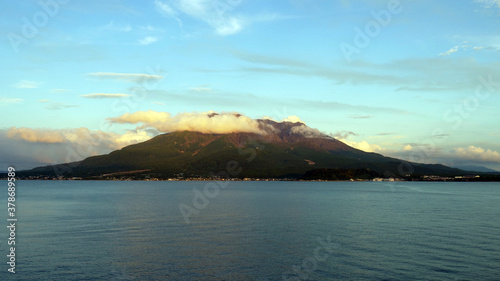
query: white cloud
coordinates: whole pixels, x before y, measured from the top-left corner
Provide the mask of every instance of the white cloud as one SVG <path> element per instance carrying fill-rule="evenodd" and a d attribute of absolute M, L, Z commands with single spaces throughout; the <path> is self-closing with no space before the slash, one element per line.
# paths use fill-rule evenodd
<path fill-rule="evenodd" d="M 460 46 L 455 46 L 453 47 L 447 51 L 443 53 L 438 54 L 442 56 L 450 55 L 458 51 L 459 47 Z"/>
<path fill-rule="evenodd" d="M 63 135 L 59 132 L 55 130 L 34 130 L 29 128 L 21 127 L 22 128 L 11 127 L 7 132 L 7 136 L 10 138 L 14 138 L 24 140 L 28 142 L 35 143 L 63 143 L 64 139 Z"/>
<path fill-rule="evenodd" d="M 165 112 L 159 112 L 151 110 L 146 111 L 140 111 L 132 113 L 126 113 L 120 116 L 112 118 L 107 119 L 113 123 L 126 124 L 134 124 L 141 123 L 150 124 L 170 120 L 172 114 Z"/>
<path fill-rule="evenodd" d="M 327 137 L 327 135 L 322 133 L 317 129 L 313 128 L 311 128 L 303 124 L 302 125 L 293 127 L 291 128 L 291 132 L 293 133 L 300 134 L 307 138 L 323 138 Z"/>
<path fill-rule="evenodd" d="M 163 76 L 159 75 L 145 74 L 123 73 L 101 72 L 97 72 L 95 73 L 88 73 L 87 76 L 97 79 L 110 80 L 129 82 L 140 83 L 146 81 L 158 81 L 164 78 Z"/>
<path fill-rule="evenodd" d="M 158 38 L 156 37 L 149 36 L 139 40 L 138 43 L 141 45 L 149 45 L 158 41 Z"/>
<path fill-rule="evenodd" d="M 476 161 L 485 161 L 489 162 L 500 163 L 500 153 L 492 150 L 479 147 L 472 146 L 464 147 L 453 148 L 453 152 L 456 157 L 467 160 Z"/>
<path fill-rule="evenodd" d="M 448 56 L 455 53 L 459 51 L 465 51 L 472 50 L 476 51 L 487 50 L 495 50 L 499 49 L 498 40 L 500 39 L 497 37 L 491 37 L 483 38 L 478 37 L 470 39 L 472 41 L 476 41 L 475 44 L 479 43 L 479 45 L 475 46 L 471 46 L 469 45 L 469 41 L 464 41 L 458 45 L 457 45 L 453 47 L 447 51 L 439 54 L 441 56 Z"/>
<path fill-rule="evenodd" d="M 43 99 L 38 101 L 38 102 L 43 103 L 51 101 L 48 99 Z"/>
<path fill-rule="evenodd" d="M 206 86 L 201 86 L 199 87 L 192 87 L 189 89 L 197 92 L 207 92 L 212 91 L 212 89 Z"/>
<path fill-rule="evenodd" d="M 235 34 L 239 32 L 243 29 L 244 22 L 241 18 L 232 17 L 223 22 L 214 23 L 213 25 L 216 31 L 219 35 L 225 36 Z"/>
<path fill-rule="evenodd" d="M 272 14 L 260 14 L 251 16 L 234 13 L 242 1 L 199 0 L 174 0 L 167 2 L 156 0 L 155 4 L 158 10 L 165 16 L 176 19 L 182 28 L 182 22 L 179 17 L 182 15 L 186 15 L 197 20 L 204 22 L 212 28 L 218 35 L 225 36 L 232 35 L 240 32 L 247 26 L 255 22 L 270 21 L 280 18 L 279 16 Z"/>
<path fill-rule="evenodd" d="M 51 129 L 45 129 L 21 128 L 11 127 L 6 131 L 0 129 L 0 141 L 5 149 L 15 151 L 10 158 L 15 157 L 16 162 L 23 158 L 23 162 L 29 162 L 25 168 L 29 168 L 46 164 L 51 164 L 66 163 L 75 161 L 79 161 L 88 157 L 108 153 L 114 150 L 120 149 L 129 145 L 149 140 L 152 137 L 145 131 L 129 131 L 123 134 L 108 133 L 98 130 L 93 131 L 83 127 L 79 128 L 57 130 Z"/>
<path fill-rule="evenodd" d="M 264 120 L 270 120 L 276 122 L 278 122 L 272 118 L 268 116 L 265 116 L 261 118 Z"/>
<path fill-rule="evenodd" d="M 21 81 L 12 85 L 12 87 L 17 88 L 25 89 L 29 89 L 38 88 L 38 83 L 33 81 L 21 80 Z"/>
<path fill-rule="evenodd" d="M 402 149 L 402 151 L 412 151 L 413 149 L 414 148 L 410 145 L 409 144 L 405 145 Z"/>
<path fill-rule="evenodd" d="M 490 8 L 496 5 L 496 6 L 500 8 L 500 0 L 474 0 L 474 3 L 482 4 L 481 5 L 486 8 Z"/>
<path fill-rule="evenodd" d="M 50 92 L 53 93 L 65 93 L 71 91 L 68 89 L 51 89 Z"/>
<path fill-rule="evenodd" d="M 110 93 L 93 93 L 91 94 L 81 95 L 81 97 L 96 99 L 109 98 L 119 98 L 131 96 L 129 94 L 115 93 L 114 94 Z"/>
<path fill-rule="evenodd" d="M 165 3 L 161 1 L 155 1 L 156 8 L 157 7 L 160 11 L 160 12 L 167 16 L 174 17 L 177 15 L 176 11 L 166 3 Z"/>
<path fill-rule="evenodd" d="M 282 121 L 287 122 L 297 123 L 297 122 L 305 124 L 305 122 L 304 122 L 298 117 L 294 115 L 290 116 L 287 116 L 289 117 L 283 119 Z"/>
<path fill-rule="evenodd" d="M 3 104 L 18 103 L 23 101 L 23 99 L 12 98 L 8 98 L 0 97 L 0 105 Z"/>
<path fill-rule="evenodd" d="M 119 149 L 125 146 L 148 140 L 151 138 L 146 131 L 129 131 L 121 135 L 113 133 L 107 133 L 99 130 L 95 131 L 92 131 L 84 127 L 72 129 L 63 129 L 59 130 L 53 129 L 37 129 L 22 127 L 20 128 L 12 127 L 7 130 L 7 137 L 32 143 L 61 144 L 59 143 L 74 144 L 84 144 L 96 147 L 99 152 L 102 148 L 111 149 Z"/>
<path fill-rule="evenodd" d="M 212 111 L 208 112 L 180 113 L 173 116 L 169 113 L 165 112 L 150 111 L 141 111 L 133 113 L 127 113 L 120 116 L 107 119 L 112 123 L 127 124 L 136 124 L 141 123 L 140 129 L 153 128 L 161 132 L 190 131 L 194 131 L 203 133 L 222 134 L 238 132 L 244 132 L 262 134 L 266 134 L 266 132 L 260 128 L 258 121 L 237 113 L 231 112 L 223 112 L 219 114 Z"/>
<path fill-rule="evenodd" d="M 57 110 L 69 108 L 80 107 L 77 105 L 72 105 L 61 103 L 54 102 L 47 105 L 46 108 L 50 110 Z"/>
<path fill-rule="evenodd" d="M 120 32 L 129 32 L 133 29 L 132 28 L 129 24 L 116 24 L 112 21 L 103 27 L 103 29 L 111 31 Z"/>
<path fill-rule="evenodd" d="M 381 152 L 386 150 L 386 149 L 376 144 L 371 144 L 366 141 L 357 142 L 344 140 L 340 139 L 340 140 L 350 146 L 363 151 L 368 152 Z"/>

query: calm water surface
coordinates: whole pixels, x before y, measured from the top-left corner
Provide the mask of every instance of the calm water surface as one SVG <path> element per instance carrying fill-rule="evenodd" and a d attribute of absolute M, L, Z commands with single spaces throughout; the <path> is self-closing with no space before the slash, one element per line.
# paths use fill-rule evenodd
<path fill-rule="evenodd" d="M 6 262 L 8 229 L 4 228 L 0 241 L 4 259 L 0 280 L 7 280 L 500 280 L 500 183 L 434 183 L 316 182 L 231 182 L 217 194 L 215 189 L 209 189 L 212 199 L 193 201 L 195 188 L 202 193 L 208 182 L 18 181 L 17 186 L 17 215 L 16 274 L 8 274 Z M 190 215 L 190 224 L 186 223 L 179 209 L 179 204 L 192 207 L 196 212 Z M 6 209 L 6 190 L 0 197 Z"/>

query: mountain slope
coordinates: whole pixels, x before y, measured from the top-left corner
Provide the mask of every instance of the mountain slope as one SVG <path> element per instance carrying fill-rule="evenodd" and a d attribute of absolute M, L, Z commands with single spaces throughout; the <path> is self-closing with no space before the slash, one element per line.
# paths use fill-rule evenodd
<path fill-rule="evenodd" d="M 190 177 L 206 177 L 218 174 L 237 178 L 252 177 L 267 178 L 300 177 L 309 171 L 317 169 L 368 169 L 382 176 L 396 176 L 433 174 L 445 176 L 463 174 L 463 171 L 439 165 L 431 165 L 411 163 L 373 153 L 369 153 L 353 148 L 335 139 L 325 135 L 300 123 L 283 122 L 279 123 L 269 120 L 260 120 L 261 129 L 267 133 L 261 135 L 253 133 L 207 134 L 186 131 L 169 133 L 157 136 L 145 142 L 128 146 L 105 155 L 90 157 L 80 162 L 72 164 L 69 170 L 61 165 L 41 167 L 25 172 L 25 174 L 54 174 L 54 171 L 64 171 L 64 176 L 90 177 L 121 173 L 140 173 L 163 178 L 174 177 L 180 174 Z"/>

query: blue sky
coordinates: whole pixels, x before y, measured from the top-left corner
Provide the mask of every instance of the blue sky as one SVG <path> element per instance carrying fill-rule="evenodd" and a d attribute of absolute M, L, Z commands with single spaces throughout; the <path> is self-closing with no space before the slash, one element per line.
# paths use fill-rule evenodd
<path fill-rule="evenodd" d="M 206 112 L 238 112 L 254 119 L 266 117 L 279 121 L 294 115 L 311 127 L 332 135 L 355 147 L 411 161 L 452 165 L 480 165 L 500 170 L 500 112 L 500 32 L 500 0 L 429 1 L 361 0 L 284 0 L 280 1 L 238 0 L 77 1 L 65 0 L 37 1 L 3 2 L 0 49 L 4 67 L 0 79 L 0 112 L 3 121 L 0 127 L 1 165 L 25 168 L 80 159 L 148 139 L 162 131 L 150 122 L 114 122 L 118 116 L 142 112 L 147 121 L 166 113 L 177 122 L 188 115 Z"/>

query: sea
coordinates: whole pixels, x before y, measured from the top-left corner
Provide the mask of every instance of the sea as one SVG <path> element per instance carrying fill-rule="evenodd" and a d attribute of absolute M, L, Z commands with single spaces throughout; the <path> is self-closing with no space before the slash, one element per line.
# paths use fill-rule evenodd
<path fill-rule="evenodd" d="M 16 181 L 15 273 L 10 272 L 8 238 L 10 234 L 7 212 L 7 181 L 0 181 L 5 188 L 0 197 L 4 211 L 4 226 L 0 233 L 1 253 L 0 280 L 305 280 L 500 280 L 500 183 L 416 182 L 349 182 L 175 181 Z"/>

